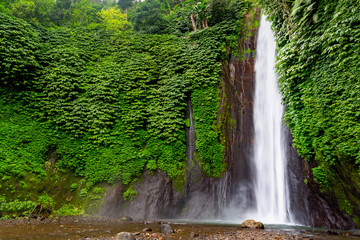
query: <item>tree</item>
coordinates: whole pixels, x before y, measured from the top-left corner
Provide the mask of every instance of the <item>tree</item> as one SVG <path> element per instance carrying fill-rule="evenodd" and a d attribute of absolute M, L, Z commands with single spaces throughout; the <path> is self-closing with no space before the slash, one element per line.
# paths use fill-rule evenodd
<path fill-rule="evenodd" d="M 10 4 L 11 13 L 15 16 L 31 22 L 36 22 L 37 20 L 35 16 L 36 7 L 35 3 L 31 0 L 19 0 Z"/>
<path fill-rule="evenodd" d="M 50 25 L 51 21 L 51 17 L 54 13 L 54 10 L 56 5 L 56 1 L 54 0 L 34 0 L 36 7 L 36 17 L 39 22 L 44 25 Z"/>
<path fill-rule="evenodd" d="M 207 19 L 209 23 L 209 26 L 212 26 L 218 23 L 225 21 L 234 21 L 241 19 L 244 15 L 246 12 L 248 8 L 249 9 L 252 3 L 248 1 L 226 0 L 209 0 L 208 4 L 207 15 Z"/>
<path fill-rule="evenodd" d="M 131 19 L 134 25 L 134 30 L 146 33 L 159 33 L 166 28 L 166 22 L 164 18 L 163 19 L 164 11 L 162 5 L 159 0 L 147 0 L 144 2 L 140 2 L 136 4 L 134 9 L 132 13 Z"/>
<path fill-rule="evenodd" d="M 8 1 L 10 0 L 3 0 L 2 2 L 1 0 L 0 7 L 0 13 L 7 13 L 8 11 L 8 6 L 10 2 Z"/>
<path fill-rule="evenodd" d="M 50 21 L 56 25 L 59 26 L 63 25 L 69 22 L 70 20 L 70 13 L 72 4 L 71 0 L 56 0 L 55 8 L 50 16 Z"/>
<path fill-rule="evenodd" d="M 198 27 L 198 23 L 196 22 L 200 21 L 200 27 L 203 29 L 207 28 L 208 26 L 206 13 L 208 8 L 207 1 L 207 0 L 198 1 L 194 0 L 186 0 L 186 1 L 182 3 L 183 7 L 187 10 L 192 24 L 193 30 L 194 31 L 196 31 Z"/>
<path fill-rule="evenodd" d="M 79 26 L 84 25 L 88 25 L 89 23 L 96 22 L 98 17 L 97 11 L 98 12 L 102 7 L 101 5 L 96 3 L 92 3 L 91 0 L 79 0 L 81 1 L 75 3 L 71 14 L 72 15 L 72 19 L 73 25 L 77 25 Z"/>
<path fill-rule="evenodd" d="M 102 23 L 107 29 L 112 30 L 125 30 L 130 28 L 130 24 L 129 23 L 126 19 L 127 18 L 126 14 L 121 13 L 121 10 L 115 7 L 114 7 L 106 9 L 102 9 L 99 14 L 102 19 Z"/>
<path fill-rule="evenodd" d="M 97 0 L 99 4 L 100 3 L 102 5 L 103 9 L 106 9 L 111 7 L 115 7 L 117 5 L 117 1 L 113 0 Z"/>
<path fill-rule="evenodd" d="M 119 7 L 124 11 L 125 11 L 133 5 L 133 0 L 119 0 L 118 3 Z"/>

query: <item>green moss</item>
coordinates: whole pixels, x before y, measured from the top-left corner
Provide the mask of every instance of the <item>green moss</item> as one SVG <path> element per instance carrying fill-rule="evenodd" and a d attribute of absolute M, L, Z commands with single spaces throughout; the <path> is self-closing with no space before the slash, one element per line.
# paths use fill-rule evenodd
<path fill-rule="evenodd" d="M 188 129 L 190 126 L 190 119 L 186 118 L 188 119 L 185 119 L 185 125 Z"/>
<path fill-rule="evenodd" d="M 357 216 L 352 216 L 352 218 L 358 228 L 360 225 L 360 218 Z"/>
<path fill-rule="evenodd" d="M 99 184 L 101 185 L 94 186 L 89 193 L 84 203 L 83 208 L 84 209 L 86 214 L 95 215 L 99 214 L 99 212 L 103 199 L 103 198 L 106 193 L 107 189 L 103 186 L 105 184 Z"/>
<path fill-rule="evenodd" d="M 174 190 L 180 193 L 184 192 L 183 191 L 183 189 L 186 183 L 184 171 L 180 174 L 174 179 L 172 181 L 172 185 Z"/>
<path fill-rule="evenodd" d="M 321 191 L 326 191 L 330 189 L 330 183 L 328 177 L 326 173 L 321 166 L 319 166 L 314 168 L 313 167 L 312 171 L 314 178 L 315 182 L 319 184 Z"/>
<path fill-rule="evenodd" d="M 72 183 L 70 186 L 71 191 L 73 191 L 77 189 L 78 188 L 78 184 L 76 183 Z"/>
<path fill-rule="evenodd" d="M 133 186 L 129 186 L 131 187 L 128 187 L 126 191 L 123 194 L 123 198 L 128 201 L 132 201 L 137 195 L 138 193 L 134 188 L 133 190 Z"/>

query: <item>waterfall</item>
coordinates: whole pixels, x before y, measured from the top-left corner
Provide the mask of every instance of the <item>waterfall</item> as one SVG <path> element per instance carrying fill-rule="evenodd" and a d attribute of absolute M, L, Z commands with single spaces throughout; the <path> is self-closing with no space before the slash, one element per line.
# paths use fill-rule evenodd
<path fill-rule="evenodd" d="M 201 173 L 201 168 L 198 162 L 195 158 L 195 153 L 196 149 L 195 145 L 196 137 L 195 126 L 193 114 L 193 110 L 191 100 L 189 100 L 188 103 L 188 109 L 189 125 L 187 131 L 187 148 L 186 153 L 188 161 L 187 164 L 188 169 L 187 170 L 187 178 L 188 184 L 192 184 L 194 181 L 198 181 L 201 177 L 202 171 Z"/>
<path fill-rule="evenodd" d="M 188 104 L 189 118 L 189 124 L 187 144 L 187 151 L 188 165 L 188 169 L 191 170 L 193 166 L 193 158 L 195 147 L 195 143 L 196 139 L 195 134 L 195 129 L 194 125 L 193 112 L 191 101 L 189 100 Z"/>
<path fill-rule="evenodd" d="M 254 105 L 254 126 L 255 130 L 254 151 L 254 172 L 255 212 L 251 215 L 258 220 L 267 223 L 291 223 L 286 169 L 287 165 L 284 137 L 282 133 L 282 125 L 283 107 L 281 103 L 281 96 L 279 92 L 275 67 L 276 45 L 270 23 L 262 15 L 257 43 L 257 52 L 255 65 L 256 79 Z"/>

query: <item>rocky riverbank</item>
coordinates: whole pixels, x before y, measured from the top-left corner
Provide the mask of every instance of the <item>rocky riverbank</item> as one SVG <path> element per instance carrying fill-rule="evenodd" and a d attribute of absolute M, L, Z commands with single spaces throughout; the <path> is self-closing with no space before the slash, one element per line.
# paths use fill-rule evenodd
<path fill-rule="evenodd" d="M 277 228 L 265 226 L 265 229 L 259 229 L 243 228 L 239 225 L 202 224 L 194 223 L 147 221 L 134 222 L 129 218 L 118 219 L 100 218 L 68 217 L 61 217 L 62 218 L 27 219 L 23 219 L 0 221 L 0 240 L 15 239 L 23 239 L 42 240 L 46 239 L 69 240 L 129 240 L 169 240 L 178 239 L 227 240 L 235 239 L 254 240 L 312 240 L 327 239 L 331 240 L 354 239 L 360 240 L 356 232 L 349 232 L 305 229 L 288 227 Z"/>
<path fill-rule="evenodd" d="M 84 240 L 147 240 L 149 239 L 154 240 L 177 239 L 183 239 L 206 240 L 228 240 L 232 239 L 255 240 L 301 240 L 322 239 L 320 238 L 316 238 L 309 236 L 300 236 L 283 234 L 275 232 L 271 232 L 248 230 L 239 230 L 235 231 L 227 232 L 222 232 L 207 234 L 202 234 L 200 235 L 194 232 L 191 233 L 187 236 L 181 236 L 181 234 L 177 234 L 175 233 L 170 235 L 158 233 L 133 233 L 135 234 L 123 233 L 123 232 L 114 237 L 91 238 L 87 238 Z M 328 238 L 323 238 L 324 239 Z"/>

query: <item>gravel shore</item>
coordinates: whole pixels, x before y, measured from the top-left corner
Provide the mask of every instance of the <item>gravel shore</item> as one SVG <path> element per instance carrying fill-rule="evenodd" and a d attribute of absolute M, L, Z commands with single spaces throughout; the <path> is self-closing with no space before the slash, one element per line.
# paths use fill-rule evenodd
<path fill-rule="evenodd" d="M 202 240 L 230 240 L 234 239 L 255 240 L 333 240 L 360 240 L 358 232 L 331 231 L 324 229 L 317 229 L 305 228 L 295 229 L 290 227 L 278 228 L 255 229 L 241 228 L 241 225 L 227 225 L 211 224 L 189 223 L 150 221 L 126 221 L 118 219 L 99 218 L 89 217 L 62 217 L 51 219 L 23 219 L 0 221 L 0 240 L 11 239 L 22 239 L 42 240 L 46 239 L 67 240 L 123 240 L 127 239 L 119 236 L 119 232 L 126 232 L 131 236 L 128 240 L 173 240 L 177 239 Z M 163 225 L 169 225 L 170 229 L 164 230 Z"/>

